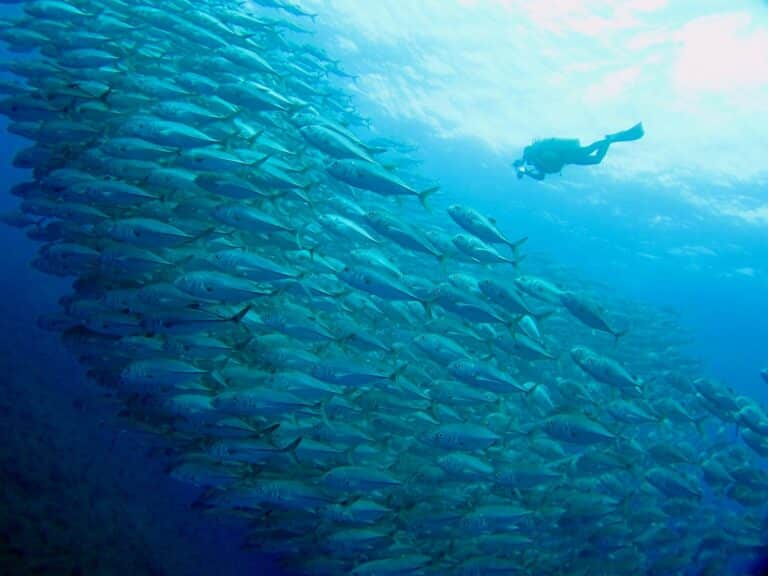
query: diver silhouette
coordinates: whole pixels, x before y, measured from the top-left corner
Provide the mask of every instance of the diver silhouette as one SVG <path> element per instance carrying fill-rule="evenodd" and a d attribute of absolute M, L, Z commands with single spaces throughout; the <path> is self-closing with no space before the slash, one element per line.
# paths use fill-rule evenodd
<path fill-rule="evenodd" d="M 578 139 L 570 139 L 552 138 L 535 141 L 524 149 L 522 158 L 515 161 L 513 165 L 516 169 L 518 180 L 526 175 L 537 180 L 543 180 L 546 174 L 559 173 L 565 165 L 593 165 L 598 164 L 603 160 L 611 143 L 633 141 L 642 138 L 645 133 L 641 122 L 626 130 L 608 135 L 603 139 L 582 147 Z"/>

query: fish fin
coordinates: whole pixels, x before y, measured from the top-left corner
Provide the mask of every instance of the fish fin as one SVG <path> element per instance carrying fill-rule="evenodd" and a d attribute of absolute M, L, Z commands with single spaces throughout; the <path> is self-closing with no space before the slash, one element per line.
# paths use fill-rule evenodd
<path fill-rule="evenodd" d="M 252 308 L 252 304 L 249 303 L 241 310 L 231 317 L 226 320 L 237 323 L 240 323 L 242 320 Z M 247 341 L 250 342 L 251 338 Z"/>
<path fill-rule="evenodd" d="M 447 260 L 447 255 L 443 254 L 436 254 L 435 256 L 439 264 L 440 271 L 445 275 L 449 274 L 448 273 Z"/>
<path fill-rule="evenodd" d="M 204 510 L 209 509 L 213 507 L 209 502 L 210 498 L 219 490 L 213 487 L 207 487 L 190 506 L 194 510 Z"/>
<path fill-rule="evenodd" d="M 245 464 L 245 469 L 244 467 L 245 472 L 242 479 L 247 480 L 254 478 L 259 476 L 263 469 L 256 464 Z"/>
<path fill-rule="evenodd" d="M 231 121 L 241 114 L 241 108 L 237 106 L 235 106 L 235 110 L 231 113 L 225 116 L 220 120 L 224 121 Z"/>
<path fill-rule="evenodd" d="M 526 236 L 514 241 L 505 241 L 506 244 L 516 253 L 520 246 L 521 246 L 528 240 L 528 236 Z"/>
<path fill-rule="evenodd" d="M 260 166 L 270 159 L 273 156 L 270 154 L 266 154 L 264 157 L 248 164 L 249 167 L 254 168 L 255 168 Z"/>
<path fill-rule="evenodd" d="M 311 224 L 311 222 L 308 222 L 296 229 L 295 236 L 295 240 L 299 250 L 305 250 L 302 241 L 302 235 Z M 310 260 L 314 260 L 314 247 L 305 249 L 310 253 Z"/>
<path fill-rule="evenodd" d="M 257 130 L 254 134 L 245 140 L 249 144 L 254 145 L 257 140 L 266 132 L 266 129 Z"/>
<path fill-rule="evenodd" d="M 534 382 L 533 381 L 533 385 L 523 391 L 526 397 L 533 393 L 539 385 L 541 383 L 538 381 Z M 523 387 L 524 385 L 530 382 L 527 382 L 523 384 Z"/>
<path fill-rule="evenodd" d="M 294 453 L 297 448 L 303 440 L 303 436 L 299 436 L 293 441 L 284 447 L 279 449 L 278 448 L 278 452 L 289 452 Z"/>
<path fill-rule="evenodd" d="M 618 504 L 621 509 L 622 509 L 624 518 L 631 516 L 631 508 L 630 510 L 631 501 L 635 496 L 639 490 L 637 486 L 629 491 L 626 495 L 619 499 Z"/>
<path fill-rule="evenodd" d="M 217 227 L 213 226 L 205 229 L 198 234 L 194 235 L 188 239 L 181 243 L 183 244 L 189 244 L 199 240 L 215 232 Z"/>
<path fill-rule="evenodd" d="M 108 98 L 111 94 L 114 88 L 110 85 L 106 91 L 98 98 L 103 104 L 108 105 L 107 100 Z"/>
<path fill-rule="evenodd" d="M 614 337 L 614 344 L 618 344 L 619 343 L 619 339 L 624 336 L 628 333 L 628 328 L 625 328 L 624 330 L 611 332 Z"/>
<path fill-rule="evenodd" d="M 210 373 L 211 379 L 223 388 L 226 388 L 227 386 L 226 380 L 224 378 L 220 373 L 218 370 L 215 370 Z"/>
<path fill-rule="evenodd" d="M 526 259 L 528 255 L 527 254 L 523 255 L 523 256 L 511 261 L 511 263 L 515 269 L 518 267 L 520 263 Z"/>
<path fill-rule="evenodd" d="M 325 404 L 324 402 L 320 407 L 320 414 L 322 422 L 330 429 L 334 428 L 333 427 L 329 418 L 328 417 Z"/>
<path fill-rule="evenodd" d="M 692 422 L 696 428 L 697 432 L 698 432 L 699 436 L 703 437 L 702 423 L 710 417 L 705 414 L 700 417 L 692 419 Z M 736 422 L 737 431 L 737 435 L 739 426 Z"/>
<path fill-rule="evenodd" d="M 427 318 L 432 319 L 433 317 L 432 306 L 432 301 L 424 300 L 419 300 L 419 301 L 423 308 L 427 317 Z"/>
<path fill-rule="evenodd" d="M 385 153 L 389 151 L 387 148 L 376 146 L 370 146 L 362 143 L 362 148 L 370 154 L 374 155 L 381 154 Z"/>
<path fill-rule="evenodd" d="M 440 185 L 438 185 L 426 189 L 418 193 L 418 197 L 421 204 L 427 211 L 431 211 L 427 201 L 429 197 L 440 189 Z"/>
<path fill-rule="evenodd" d="M 291 114 L 295 114 L 305 108 L 311 107 L 310 103 L 303 101 L 293 100 L 295 101 L 290 102 L 290 106 L 289 106 L 288 110 Z"/>
<path fill-rule="evenodd" d="M 253 334 L 248 333 L 250 334 L 241 342 L 234 344 L 232 348 L 237 351 L 243 351 L 251 342 L 254 338 Z"/>
<path fill-rule="evenodd" d="M 361 499 L 364 496 L 361 494 L 355 494 L 350 496 L 349 496 L 342 500 L 338 503 L 340 506 L 347 507 Z"/>
<path fill-rule="evenodd" d="M 280 422 L 273 424 L 256 432 L 256 436 L 270 435 L 275 431 L 280 428 L 281 424 Z"/>
<path fill-rule="evenodd" d="M 409 364 L 407 363 L 403 363 L 391 373 L 388 377 L 388 379 L 396 383 L 401 374 L 408 368 Z"/>
<path fill-rule="evenodd" d="M 544 320 L 557 312 L 557 309 L 551 309 L 549 310 L 545 310 L 541 312 L 531 312 L 531 314 L 537 322 Z"/>

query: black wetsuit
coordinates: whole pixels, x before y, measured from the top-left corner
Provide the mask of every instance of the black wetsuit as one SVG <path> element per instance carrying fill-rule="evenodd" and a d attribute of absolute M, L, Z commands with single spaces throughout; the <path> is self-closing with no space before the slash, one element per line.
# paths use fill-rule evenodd
<path fill-rule="evenodd" d="M 546 174 L 559 173 L 566 164 L 582 165 L 596 165 L 602 161 L 612 143 L 633 141 L 642 138 L 645 133 L 641 122 L 626 130 L 608 135 L 604 138 L 582 147 L 578 139 L 569 139 L 553 138 L 537 141 L 525 148 L 522 159 L 515 161 L 514 165 L 517 169 L 518 179 L 525 175 L 538 180 L 543 180 Z"/>
<path fill-rule="evenodd" d="M 523 173 L 537 180 L 544 179 L 545 174 L 559 173 L 566 164 L 583 165 L 592 165 L 599 164 L 606 154 L 611 142 L 605 139 L 594 142 L 588 146 L 582 147 L 578 139 L 564 139 L 552 138 L 535 142 L 524 149 L 522 164 L 532 166 L 534 169 L 526 169 Z"/>

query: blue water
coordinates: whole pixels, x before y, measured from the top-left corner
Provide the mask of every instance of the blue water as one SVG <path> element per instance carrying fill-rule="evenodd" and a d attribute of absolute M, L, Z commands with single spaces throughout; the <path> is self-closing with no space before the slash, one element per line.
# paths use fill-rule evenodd
<path fill-rule="evenodd" d="M 549 177 L 545 185 L 529 180 L 517 181 L 509 165 L 520 149 L 499 153 L 472 139 L 443 137 L 418 120 L 394 117 L 360 94 L 356 102 L 380 135 L 390 135 L 419 145 L 420 173 L 442 184 L 441 197 L 435 199 L 436 210 L 453 201 L 465 201 L 482 212 L 495 216 L 502 229 L 529 236 L 527 253 L 560 265 L 568 275 L 613 294 L 610 298 L 676 312 L 681 333 L 689 334 L 687 354 L 702 361 L 702 372 L 726 382 L 738 393 L 766 402 L 768 391 L 758 372 L 768 365 L 768 265 L 768 227 L 699 209 L 644 180 L 616 181 L 606 176 L 602 166 L 591 168 L 567 167 L 562 176 Z M 67 503 L 83 490 L 89 497 L 63 506 L 75 533 L 95 538 L 102 527 L 78 519 L 84 507 L 101 508 L 92 518 L 110 524 L 110 533 L 126 539 L 114 552 L 146 559 L 147 574 L 222 575 L 278 573 L 266 560 L 239 548 L 244 524 L 195 512 L 190 506 L 199 493 L 165 476 L 162 459 L 151 453 L 151 445 L 137 430 L 120 419 L 117 408 L 86 378 L 80 365 L 63 350 L 56 335 L 36 329 L 36 316 L 56 310 L 58 298 L 66 291 L 69 282 L 44 275 L 28 266 L 39 247 L 18 230 L 0 226 L 0 246 L 4 247 L 0 275 L 0 352 L 13 395 L 0 400 L 4 418 L 26 428 L 1 430 L 14 436 L 3 441 L 15 449 L 28 449 L 36 465 L 21 471 L 22 476 L 41 474 L 38 490 L 60 490 L 60 500 Z M 711 197 L 747 197 L 758 200 L 765 196 L 760 180 L 719 185 L 693 174 L 687 184 Z M 5 135 L 5 120 L 1 120 L 0 180 L 7 185 L 23 180 L 26 174 L 8 165 L 21 140 Z M 361 47 L 356 57 L 346 56 L 342 64 L 353 73 L 369 72 L 378 59 Z M 83 574 L 108 573 L 103 566 L 119 566 L 120 562 L 106 554 L 101 568 L 83 566 Z M 653 146 L 661 127 L 647 121 L 644 145 Z M 2 193 L 0 212 L 14 208 L 18 200 Z M 745 147 L 766 145 L 759 141 L 747 141 Z M 389 60 L 400 55 L 379 54 Z"/>

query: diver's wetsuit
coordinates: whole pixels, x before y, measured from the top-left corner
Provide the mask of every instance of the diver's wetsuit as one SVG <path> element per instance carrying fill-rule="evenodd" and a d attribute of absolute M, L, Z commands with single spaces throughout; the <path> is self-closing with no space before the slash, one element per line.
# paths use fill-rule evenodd
<path fill-rule="evenodd" d="M 518 171 L 518 179 L 525 175 L 538 180 L 543 180 L 546 174 L 559 173 L 566 164 L 582 165 L 595 165 L 600 163 L 605 156 L 611 143 L 615 142 L 637 140 L 644 135 L 643 126 L 639 123 L 628 130 L 610 135 L 587 146 L 581 147 L 579 139 L 567 139 L 553 138 L 537 141 L 525 148 L 521 160 L 517 160 L 514 164 Z"/>
<path fill-rule="evenodd" d="M 610 145 L 610 141 L 604 140 L 597 141 L 588 146 L 581 147 L 578 139 L 561 139 L 553 138 L 536 142 L 525 148 L 523 156 L 524 163 L 535 167 L 535 171 L 525 171 L 528 175 L 536 179 L 543 179 L 546 173 L 559 173 L 566 164 L 587 165 L 599 164 L 603 159 Z"/>

